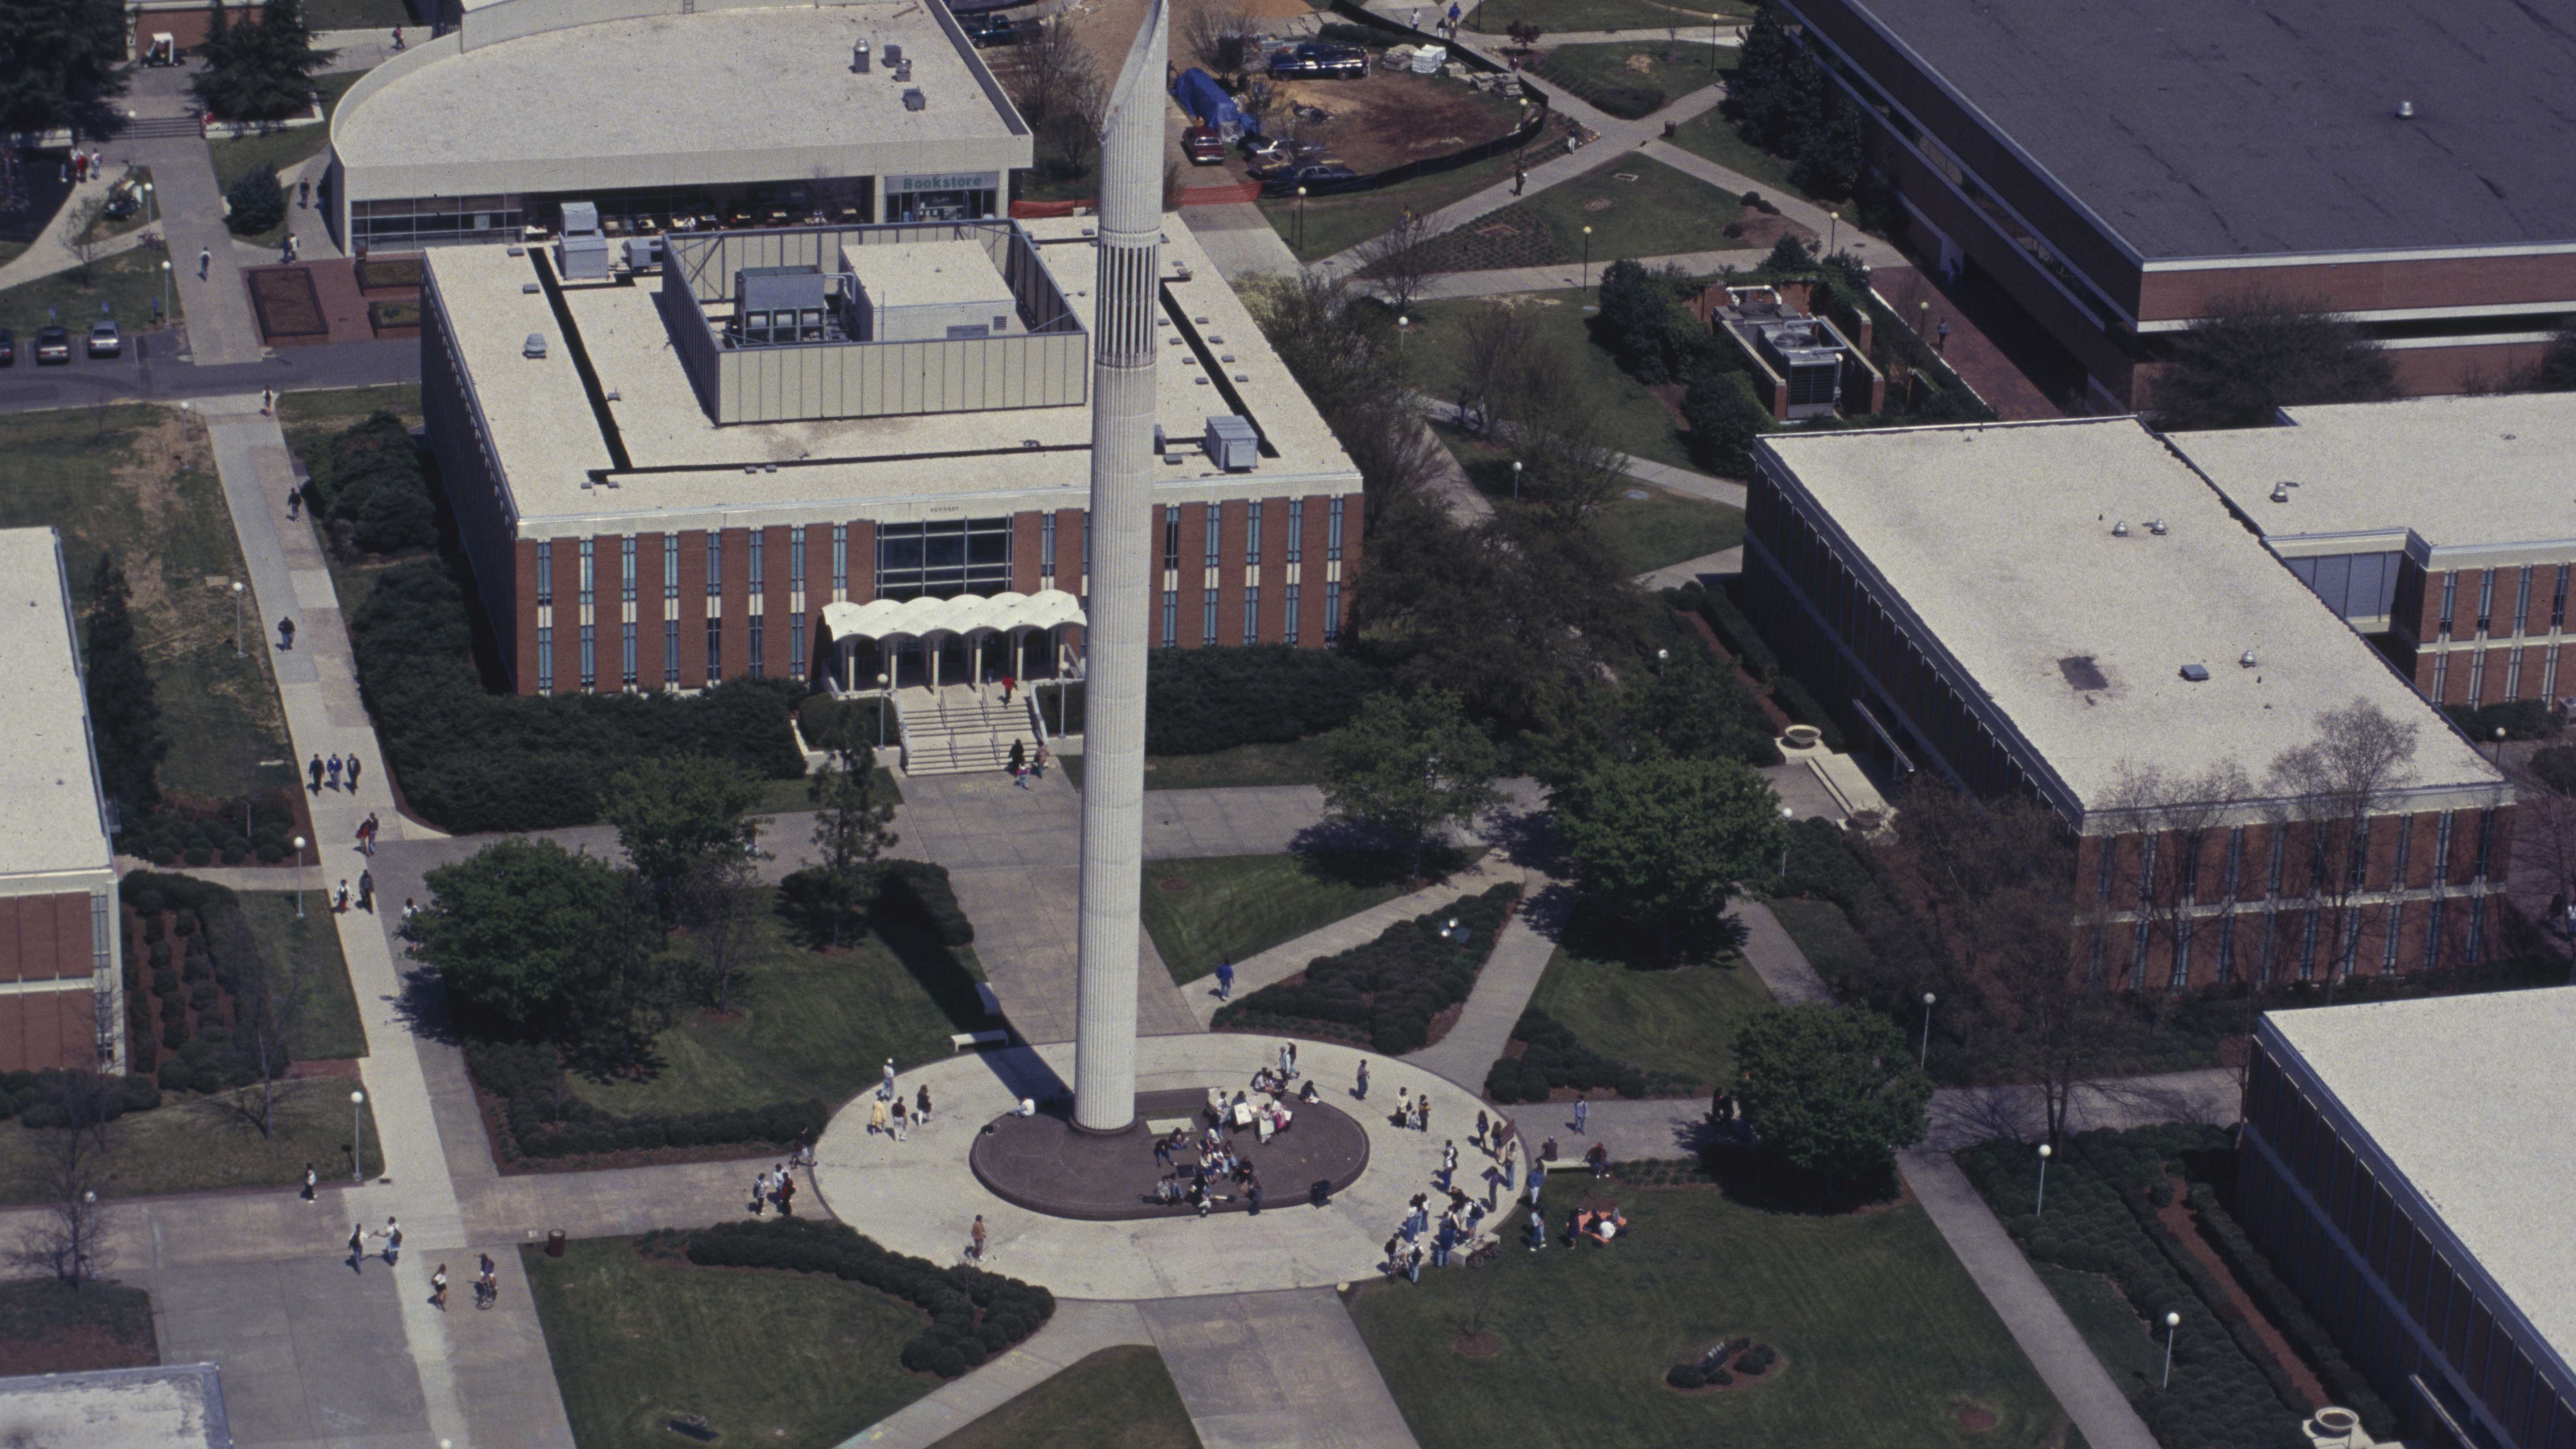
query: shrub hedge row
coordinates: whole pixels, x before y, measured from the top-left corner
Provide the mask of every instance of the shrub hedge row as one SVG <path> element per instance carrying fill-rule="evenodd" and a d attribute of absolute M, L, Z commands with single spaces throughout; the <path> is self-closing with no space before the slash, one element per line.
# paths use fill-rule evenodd
<path fill-rule="evenodd" d="M 2558 725 L 2548 700 L 2524 699 L 2483 706 L 2445 705 L 2442 710 L 2473 740 L 2481 743 L 2493 740 L 2499 727 L 2505 731 L 2507 738 L 2521 740 L 2548 738 L 2557 733 Z"/>
<path fill-rule="evenodd" d="M 1695 582 L 1678 589 L 1665 591 L 1662 597 L 1670 607 L 1698 612 L 1755 680 L 1768 686 L 1783 709 L 1797 720 L 1818 727 L 1828 748 L 1838 751 L 1845 749 L 1845 737 L 1837 723 L 1800 680 L 1784 669 L 1778 656 L 1756 630 L 1736 602 L 1723 590 L 1710 590 Z"/>
<path fill-rule="evenodd" d="M 596 822 L 607 781 L 631 761 L 648 756 L 697 754 L 732 760 L 757 777 L 796 778 L 805 772 L 788 720 L 800 686 L 785 680 L 731 680 L 688 698 L 666 694 L 587 694 L 560 680 L 561 693 L 545 697 L 486 693 L 474 662 L 475 639 L 467 598 L 444 560 L 429 557 L 385 569 L 349 623 L 361 685 L 393 769 L 411 806 L 442 828 L 461 833 L 533 830 Z"/>
<path fill-rule="evenodd" d="M 1510 1036 L 1526 1045 L 1522 1056 L 1498 1058 L 1490 1069 L 1485 1086 L 1486 1095 L 1499 1104 L 1545 1101 L 1553 1088 L 1563 1086 L 1580 1090 L 1613 1089 L 1623 1098 L 1636 1099 L 1651 1095 L 1677 1095 L 1697 1090 L 1697 1081 L 1664 1071 L 1650 1071 L 1604 1055 L 1583 1045 L 1573 1031 L 1533 1007 L 1523 1013 Z"/>
<path fill-rule="evenodd" d="M 15 1070 L 0 1075 L 0 1120 L 14 1117 L 30 1129 L 69 1126 L 74 1110 L 68 1103 L 94 1080 L 107 1088 L 97 1100 L 98 1120 L 111 1122 L 126 1113 L 152 1110 L 161 1104 L 161 1092 L 149 1076 L 138 1074 L 94 1078 L 90 1073 L 45 1068 L 41 1071 Z"/>
<path fill-rule="evenodd" d="M 687 1260 L 702 1266 L 746 1267 L 830 1274 L 899 1297 L 929 1314 L 929 1324 L 899 1350 L 904 1367 L 952 1379 L 1045 1326 L 1056 1306 L 1049 1289 L 970 1266 L 943 1267 L 927 1260 L 890 1251 L 845 1224 L 793 1219 L 730 1222 L 684 1234 Z"/>
<path fill-rule="evenodd" d="M 772 1103 L 762 1107 L 623 1118 L 589 1105 L 566 1089 L 553 1044 L 468 1040 L 464 1055 L 475 1082 L 500 1103 L 496 1144 L 505 1156 L 526 1159 L 554 1158 L 612 1151 L 739 1144 L 785 1147 L 821 1133 L 830 1113 L 820 1100 Z"/>
<path fill-rule="evenodd" d="M 1146 752 L 1156 755 L 1201 755 L 1249 743 L 1287 743 L 1345 725 L 1365 698 L 1387 686 L 1385 673 L 1340 651 L 1260 643 L 1248 646 L 1149 651 Z"/>
<path fill-rule="evenodd" d="M 2193 1183 L 2186 1194 L 2187 1203 L 2205 1238 L 2261 1311 L 2317 1373 L 2335 1403 L 2356 1410 L 2372 1437 L 2383 1440 L 2395 1437 L 2399 1427 L 2396 1415 L 2291 1289 L 2276 1273 L 2222 1204 L 2215 1189 L 2208 1183 Z"/>
<path fill-rule="evenodd" d="M 2140 1317 L 2140 1331 L 2161 1340 L 2164 1316 L 2179 1312 L 2183 1323 L 2174 1338 L 2171 1387 L 2137 1377 L 2122 1385 L 2161 1444 L 2173 1449 L 2299 1449 L 2307 1441 L 2296 1429 L 2304 1407 L 2283 1369 L 2262 1346 L 2224 1291 L 2156 1219 L 2156 1209 L 2172 1201 L 2169 1160 L 2189 1154 L 2225 1150 L 2226 1135 L 2221 1129 L 2183 1126 L 2081 1133 L 2067 1139 L 2050 1164 L 2045 1216 L 2030 1214 L 2036 1159 L 2025 1143 L 1987 1142 L 1959 1153 L 1960 1164 L 2032 1259 L 2070 1270 L 2108 1277 Z"/>
<path fill-rule="evenodd" d="M 128 873 L 119 883 L 121 908 L 141 924 L 146 947 L 140 962 L 130 952 L 125 963 L 130 1067 L 136 1072 L 153 1074 L 164 1091 L 218 1092 L 259 1079 L 257 1053 L 239 1048 L 227 1024 L 236 1020 L 229 999 L 239 990 L 258 947 L 232 890 L 194 877 L 139 870 Z M 270 1044 L 280 1070 L 288 1063 L 283 1043 Z"/>
<path fill-rule="evenodd" d="M 896 858 L 884 862 L 878 908 L 900 918 L 909 919 L 929 930 L 941 944 L 953 947 L 969 944 L 974 940 L 974 929 L 956 897 L 946 866 L 931 862 Z"/>
<path fill-rule="evenodd" d="M 434 548 L 439 541 L 436 506 L 415 439 L 398 417 L 381 410 L 336 435 L 324 450 L 326 466 L 309 479 L 304 490 L 308 506 L 317 517 L 329 519 L 335 544 L 355 553 L 384 555 Z"/>
<path fill-rule="evenodd" d="M 1379 1053 L 1398 1056 L 1428 1043 L 1431 1018 L 1467 997 L 1521 891 L 1518 883 L 1506 883 L 1387 929 L 1366 945 L 1311 961 L 1302 981 L 1267 986 L 1218 1010 L 1213 1023 L 1219 1029 L 1295 1032 L 1363 1042 Z M 1442 927 L 1454 918 L 1468 934 L 1463 945 L 1442 935 Z"/>

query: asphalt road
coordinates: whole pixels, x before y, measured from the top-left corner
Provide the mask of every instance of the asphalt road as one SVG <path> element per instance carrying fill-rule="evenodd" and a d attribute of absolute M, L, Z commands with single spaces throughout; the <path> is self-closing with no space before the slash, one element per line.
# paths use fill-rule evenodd
<path fill-rule="evenodd" d="M 205 367 L 177 361 L 170 355 L 171 339 L 164 335 L 130 336 L 123 357 L 94 360 L 77 352 L 70 364 L 37 366 L 31 361 L 32 336 L 19 338 L 19 361 L 0 370 L 0 412 L 47 410 L 127 400 L 168 400 L 250 393 L 265 388 L 279 390 L 358 386 L 417 381 L 420 376 L 420 343 L 416 340 L 375 341 L 282 349 L 259 363 Z"/>

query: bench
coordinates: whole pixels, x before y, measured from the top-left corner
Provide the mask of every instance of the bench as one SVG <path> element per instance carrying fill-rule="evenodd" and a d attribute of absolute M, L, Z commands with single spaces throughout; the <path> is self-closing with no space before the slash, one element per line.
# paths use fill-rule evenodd
<path fill-rule="evenodd" d="M 979 1049 L 986 1046 L 1008 1045 L 1009 1033 L 1005 1030 L 986 1030 L 951 1035 L 952 1051 L 960 1051 L 971 1048 Z"/>
<path fill-rule="evenodd" d="M 1541 1166 L 1547 1171 L 1578 1170 L 1590 1172 L 1590 1164 L 1581 1157 L 1561 1158 L 1542 1162 Z"/>
<path fill-rule="evenodd" d="M 999 1017 L 1003 1014 L 998 998 L 989 983 L 977 982 L 976 988 L 982 1011 L 989 1017 Z"/>

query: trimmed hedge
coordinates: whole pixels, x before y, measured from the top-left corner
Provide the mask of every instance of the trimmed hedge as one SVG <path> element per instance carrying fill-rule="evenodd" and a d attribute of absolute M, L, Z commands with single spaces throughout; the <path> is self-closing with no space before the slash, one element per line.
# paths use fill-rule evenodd
<path fill-rule="evenodd" d="M 941 944 L 953 947 L 969 944 L 974 940 L 974 928 L 956 898 L 947 867 L 933 862 L 896 859 L 884 861 L 878 907 L 899 918 L 908 919 L 930 930 Z"/>
<path fill-rule="evenodd" d="M 1190 755 L 1210 753 L 1249 743 L 1288 743 L 1346 725 L 1366 697 L 1387 687 L 1385 673 L 1340 651 L 1275 644 L 1149 651 L 1145 750 L 1152 755 Z"/>
<path fill-rule="evenodd" d="M 1583 1045 L 1573 1031 L 1534 1008 L 1525 1011 L 1511 1032 L 1512 1038 L 1526 1044 L 1521 1058 L 1501 1057 L 1492 1064 L 1485 1085 L 1486 1096 L 1503 1105 L 1545 1101 L 1554 1087 L 1565 1086 L 1582 1090 L 1609 1089 L 1628 1099 L 1693 1092 L 1701 1085 L 1695 1080 L 1667 1072 L 1651 1071 L 1608 1057 Z"/>
<path fill-rule="evenodd" d="M 216 1092 L 259 1080 L 257 1053 L 236 1042 L 227 1024 L 235 1019 L 230 1004 L 258 947 L 231 889 L 191 877 L 137 869 L 119 880 L 120 930 L 128 916 L 140 920 L 147 949 L 140 965 L 128 954 L 126 969 L 129 1064 L 137 1075 L 157 1081 L 162 1090 Z M 288 1063 L 283 1042 L 270 1044 L 280 1072 Z M 170 917 L 167 939 L 160 939 L 165 911 Z M 159 1030 L 151 1027 L 157 1008 Z"/>
<path fill-rule="evenodd" d="M 1387 929 L 1373 941 L 1349 951 L 1313 960 L 1299 982 L 1267 986 L 1219 1009 L 1213 1021 L 1215 1028 L 1299 1033 L 1360 1042 L 1385 1055 L 1399 1055 L 1427 1044 L 1431 1018 L 1467 997 L 1521 891 L 1518 883 L 1506 883 Z M 1442 927 L 1453 918 L 1471 933 L 1464 946 L 1443 937 Z"/>
<path fill-rule="evenodd" d="M 1756 682 L 1768 684 L 1781 673 L 1778 659 L 1725 592 L 1708 590 L 1695 581 L 1668 593 L 1666 601 L 1674 607 L 1695 611 L 1705 619 Z"/>
<path fill-rule="evenodd" d="M 948 1267 L 889 1250 L 844 1224 L 796 1219 L 736 1221 L 680 1234 L 667 1232 L 647 1236 L 647 1251 L 681 1238 L 688 1261 L 701 1266 L 769 1269 L 830 1274 L 903 1299 L 929 1314 L 929 1324 L 899 1350 L 905 1368 L 952 1379 L 1035 1332 L 1050 1320 L 1056 1303 L 1049 1289 L 967 1265 Z"/>
<path fill-rule="evenodd" d="M 821 1133 L 830 1116 L 822 1101 L 778 1102 L 762 1107 L 622 1118 L 593 1107 L 565 1089 L 555 1048 L 549 1043 L 469 1041 L 464 1045 L 467 1064 L 476 1083 L 500 1102 L 496 1144 L 506 1157 L 544 1159 L 617 1151 L 740 1144 L 785 1147 Z"/>
<path fill-rule="evenodd" d="M 2548 738 L 2557 734 L 2557 724 L 2547 700 L 2525 699 L 2478 707 L 2455 705 L 2443 705 L 2443 712 L 2476 743 L 2490 746 L 2498 728 L 2505 729 L 2507 739 L 2519 740 Z"/>
<path fill-rule="evenodd" d="M 598 819 L 608 781 L 635 758 L 695 754 L 730 760 L 758 778 L 798 778 L 806 769 L 789 724 L 790 706 L 804 691 L 794 681 L 736 679 L 686 698 L 661 692 L 588 695 L 559 680 L 566 692 L 546 697 L 486 693 L 475 664 L 475 635 L 467 597 L 443 559 L 425 558 L 385 569 L 349 623 L 362 691 L 409 804 L 440 827 L 458 833 L 515 832 L 592 823 Z"/>
<path fill-rule="evenodd" d="M 2187 1203 L 2206 1240 L 2261 1311 L 2317 1373 L 2335 1403 L 2356 1410 L 2373 1439 L 2394 1439 L 2400 1427 L 2397 1417 L 2360 1370 L 2354 1366 L 2289 1285 L 2283 1282 L 2219 1201 L 2217 1191 L 2208 1183 L 2193 1183 L 2186 1194 Z"/>
<path fill-rule="evenodd" d="M 379 411 L 336 435 L 325 448 L 326 469 L 309 480 L 304 491 L 314 513 L 332 520 L 334 542 L 363 554 L 392 554 L 436 547 L 439 539 L 435 501 L 421 461 L 419 447 L 404 424 L 390 412 Z"/>
<path fill-rule="evenodd" d="M 75 1085 L 90 1079 L 92 1074 L 50 1068 L 39 1071 L 15 1070 L 0 1075 L 0 1120 L 14 1117 L 30 1128 L 70 1126 L 72 1110 L 66 1103 Z M 161 1094 L 151 1078 L 138 1073 L 117 1077 L 96 1078 L 108 1088 L 98 1101 L 99 1121 L 112 1122 L 128 1112 L 148 1111 L 161 1106 Z"/>

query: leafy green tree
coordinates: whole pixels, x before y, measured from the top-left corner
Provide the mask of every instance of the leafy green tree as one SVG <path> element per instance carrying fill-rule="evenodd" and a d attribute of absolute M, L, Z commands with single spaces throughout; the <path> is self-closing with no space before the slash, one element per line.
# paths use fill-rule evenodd
<path fill-rule="evenodd" d="M 463 861 L 436 868 L 426 878 L 430 901 L 403 930 L 418 957 L 435 967 L 448 990 L 508 1030 L 548 1036 L 579 1036 L 653 1007 L 656 981 L 646 964 L 661 942 L 660 928 L 636 874 L 546 840 L 510 839 L 492 845 Z"/>
<path fill-rule="evenodd" d="M 12 131 L 40 131 L 88 122 L 102 101 L 125 91 L 126 15 L 122 0 L 0 0 L 0 127 Z"/>
<path fill-rule="evenodd" d="M 1752 448 L 1756 439 L 1773 424 L 1773 418 L 1747 390 L 1741 373 L 1705 369 L 1693 376 L 1681 402 L 1681 411 L 1689 432 L 1689 441 L 1695 458 L 1722 474 L 1738 478 L 1749 477 L 1753 469 Z"/>
<path fill-rule="evenodd" d="M 733 762 L 699 755 L 653 757 L 637 762 L 610 780 L 603 817 L 618 829 L 621 846 L 658 901 L 668 904 L 683 881 L 713 860 L 742 854 L 750 834 L 746 815 L 759 798 L 759 787 L 749 774 Z"/>
<path fill-rule="evenodd" d="M 114 550 L 102 552 L 94 573 L 83 660 L 91 722 L 103 789 L 117 803 L 123 821 L 129 828 L 141 822 L 160 803 L 156 769 L 168 750 L 153 680 L 138 643 L 130 609 L 130 590 Z"/>
<path fill-rule="evenodd" d="M 332 52 L 318 48 L 301 0 L 268 0 L 260 18 L 234 23 L 226 6 L 217 0 L 207 40 L 201 48 L 208 68 L 191 83 L 197 95 L 217 116 L 229 120 L 281 120 L 303 109 L 313 99 L 312 75 L 331 60 Z"/>
<path fill-rule="evenodd" d="M 1765 1143 L 1795 1168 L 1843 1183 L 1885 1173 L 1896 1151 L 1924 1140 L 1932 1083 L 1917 1067 L 1900 1030 L 1883 1016 L 1824 1005 L 1762 1006 L 1739 1032 L 1733 1050 L 1742 1078 L 1737 1097 Z"/>
<path fill-rule="evenodd" d="M 287 207 L 286 193 L 273 171 L 260 166 L 242 176 L 224 194 L 229 207 L 225 217 L 226 226 L 237 235 L 252 235 L 269 230 L 283 221 Z"/>
<path fill-rule="evenodd" d="M 2538 365 L 2534 378 L 2534 388 L 2543 391 L 2576 391 L 2576 324 L 2559 329 L 2554 333 Z"/>
<path fill-rule="evenodd" d="M 1498 747 L 1467 716 L 1459 695 L 1445 690 L 1426 690 L 1407 696 L 1384 692 L 1367 698 L 1352 723 L 1330 739 L 1325 760 L 1327 804 L 1334 818 L 1384 829 L 1410 845 L 1413 873 L 1419 874 L 1430 837 L 1447 825 L 1468 823 L 1500 801 L 1492 785 L 1501 765 Z"/>
<path fill-rule="evenodd" d="M 2389 399 L 2398 394 L 2391 359 L 2358 325 L 2313 301 L 2248 291 L 2215 301 L 2210 311 L 2173 339 L 2167 360 L 2154 372 L 2147 388 L 2157 426 L 2169 431 L 2267 426 L 2281 407 Z"/>
<path fill-rule="evenodd" d="M 1729 896 L 1733 881 L 1769 871 L 1784 839 L 1777 797 L 1767 782 L 1739 761 L 1724 759 L 1663 759 L 1605 766 L 1552 794 L 1555 824 L 1564 838 L 1586 897 L 1631 922 L 1656 931 L 1659 955 L 1671 958 L 1675 927 L 1714 920 Z"/>
<path fill-rule="evenodd" d="M 855 711 L 841 711 L 839 717 L 850 722 L 848 730 L 825 747 L 833 754 L 808 787 L 817 812 L 813 840 L 822 858 L 812 874 L 815 883 L 809 902 L 829 919 L 831 946 L 842 945 L 844 928 L 869 907 L 879 888 L 878 860 L 899 838 L 890 828 L 894 805 L 878 794 L 873 747 L 863 738 L 852 738 L 858 717 Z"/>

